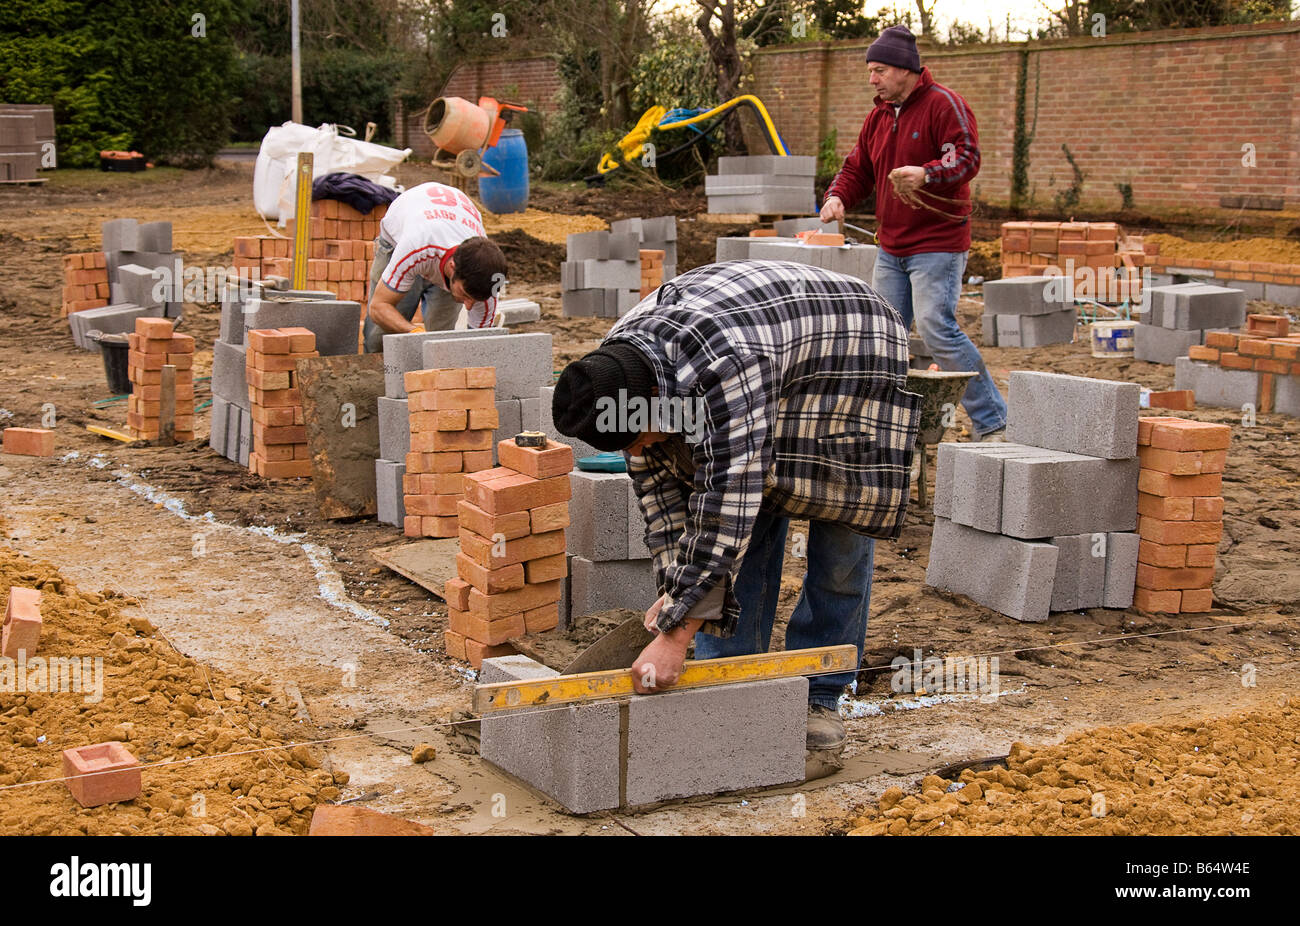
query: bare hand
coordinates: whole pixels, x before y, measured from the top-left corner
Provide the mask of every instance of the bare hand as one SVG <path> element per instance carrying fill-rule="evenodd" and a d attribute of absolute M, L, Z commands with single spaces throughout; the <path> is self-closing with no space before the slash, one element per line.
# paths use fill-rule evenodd
<path fill-rule="evenodd" d="M 925 185 L 925 169 L 918 166 L 899 167 L 889 173 L 889 177 L 895 192 L 903 201 L 917 206 L 921 202 L 915 192 Z"/>
<path fill-rule="evenodd" d="M 677 682 L 681 675 L 686 655 L 689 635 L 670 633 L 660 633 L 641 653 L 631 667 L 635 692 L 642 694 L 650 694 L 672 686 Z"/>
<path fill-rule="evenodd" d="M 843 202 L 839 197 L 831 196 L 826 199 L 820 211 L 820 220 L 824 223 L 835 221 L 843 221 L 845 217 L 845 211 Z"/>
<path fill-rule="evenodd" d="M 645 612 L 644 621 L 644 625 L 647 630 L 652 633 L 658 633 L 659 631 L 656 625 L 657 618 L 661 610 L 665 600 L 665 596 L 661 595 L 657 601 Z"/>

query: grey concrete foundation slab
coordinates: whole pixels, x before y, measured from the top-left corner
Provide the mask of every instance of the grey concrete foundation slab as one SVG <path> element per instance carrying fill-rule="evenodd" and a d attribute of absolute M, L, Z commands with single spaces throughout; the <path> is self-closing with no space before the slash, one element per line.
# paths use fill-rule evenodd
<path fill-rule="evenodd" d="M 1137 384 L 1058 374 L 1024 371 L 1011 371 L 1009 381 L 1007 441 L 1113 459 L 1131 458 L 1136 455 L 1138 407 L 1141 387 Z M 1041 536 L 1075 532 L 1061 529 Z"/>
<path fill-rule="evenodd" d="M 1216 407 L 1240 409 L 1247 404 L 1257 405 L 1260 373 L 1250 370 L 1233 370 L 1210 364 L 1194 361 L 1186 357 L 1180 357 L 1175 362 L 1175 390 L 1191 389 L 1198 405 Z"/>
<path fill-rule="evenodd" d="M 664 800 L 803 781 L 805 771 L 808 679 L 799 677 L 663 693 L 633 698 L 628 702 L 626 804 L 632 806 Z"/>
<path fill-rule="evenodd" d="M 240 313 L 242 332 L 239 336 L 239 343 L 246 343 L 246 332 L 250 330 L 287 327 L 304 327 L 316 334 L 316 349 L 321 356 L 330 356 L 354 354 L 358 353 L 358 334 L 360 329 L 361 307 L 358 302 L 337 300 L 282 300 L 274 298 L 251 299 L 242 304 Z"/>
<path fill-rule="evenodd" d="M 1048 618 L 1059 551 L 1049 543 L 1032 543 L 956 524 L 945 518 L 935 518 L 926 582 L 930 586 L 965 595 L 981 605 L 1021 621 L 1040 622 Z"/>
<path fill-rule="evenodd" d="M 380 442 L 380 459 L 405 461 L 406 454 L 410 452 L 410 428 L 408 403 L 406 399 L 396 399 L 385 395 L 377 398 Z"/>
<path fill-rule="evenodd" d="M 405 517 L 403 479 L 405 472 L 405 462 L 376 459 L 377 518 L 379 522 L 399 527 L 403 526 Z"/>
<path fill-rule="evenodd" d="M 545 433 L 549 439 L 572 446 L 575 463 L 582 458 L 596 455 L 600 452 L 583 441 L 561 434 L 555 426 L 553 419 L 553 406 L 554 386 L 544 386 L 537 391 L 539 400 L 537 405 L 538 419 L 537 429 Z"/>
<path fill-rule="evenodd" d="M 1111 532 L 1106 535 L 1105 579 L 1102 606 L 1106 608 L 1126 609 L 1132 605 L 1135 587 L 1140 540 L 1140 534 L 1125 532 Z"/>
<path fill-rule="evenodd" d="M 1046 451 L 1040 456 L 1007 457 L 1003 462 L 1003 479 L 1001 533 L 1017 538 L 1034 539 L 1082 533 L 1135 530 L 1137 525 L 1137 484 L 1139 463 L 1136 457 L 1125 460 L 1108 460 L 1057 451 Z"/>
<path fill-rule="evenodd" d="M 410 333 L 404 334 L 387 334 L 382 337 L 385 380 L 385 394 L 394 398 L 406 398 L 404 373 L 424 369 L 423 347 L 426 342 L 437 340 L 494 337 L 503 336 L 495 329 L 477 329 Z"/>
<path fill-rule="evenodd" d="M 646 611 L 659 596 L 651 561 L 644 559 L 594 562 L 580 555 L 573 555 L 570 564 L 569 610 L 571 619 L 575 620 L 592 613 L 618 608 Z M 572 524 L 578 524 L 577 518 L 572 518 Z"/>
<path fill-rule="evenodd" d="M 220 397 L 244 410 L 248 410 L 250 406 L 247 388 L 246 355 L 247 347 L 243 344 L 232 344 L 217 340 L 213 345 L 213 362 L 210 386 L 213 395 Z"/>
<path fill-rule="evenodd" d="M 474 339 L 440 339 L 426 342 L 422 349 L 422 369 L 450 369 L 468 367 L 490 366 L 496 369 L 496 399 L 535 397 L 539 387 L 553 383 L 552 334 L 538 332 L 495 336 L 489 335 Z"/>
<path fill-rule="evenodd" d="M 1050 542 L 1059 550 L 1050 606 L 1052 611 L 1069 611 L 1100 607 L 1104 597 L 1107 558 L 1105 549 L 1106 539 L 1104 534 L 1090 533 L 1053 537 Z"/>
<path fill-rule="evenodd" d="M 625 473 L 584 472 L 576 469 L 570 473 L 572 496 L 569 502 L 571 525 L 567 532 L 567 552 L 592 561 L 628 560 L 628 495 L 631 478 Z"/>
<path fill-rule="evenodd" d="M 1186 356 L 1189 347 L 1204 343 L 1204 330 L 1185 330 L 1139 323 L 1134 326 L 1134 360 L 1167 365 L 1173 365 L 1178 357 Z"/>
<path fill-rule="evenodd" d="M 1044 315 L 1061 312 L 1065 307 L 1061 301 L 1049 298 L 1049 284 L 1052 278 L 1043 276 L 1026 276 L 986 281 L 983 285 L 985 313 L 1001 315 Z"/>

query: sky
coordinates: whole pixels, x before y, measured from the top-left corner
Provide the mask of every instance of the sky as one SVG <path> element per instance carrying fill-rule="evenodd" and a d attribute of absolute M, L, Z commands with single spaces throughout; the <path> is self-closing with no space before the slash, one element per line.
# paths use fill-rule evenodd
<path fill-rule="evenodd" d="M 1051 0 L 946 0 L 935 0 L 935 18 L 940 36 L 945 36 L 952 21 L 956 19 L 969 23 L 987 31 L 989 20 L 993 20 L 999 39 L 1003 37 L 1009 15 L 1013 39 L 1023 39 L 1025 32 L 1040 24 L 1046 24 L 1049 16 L 1043 2 L 1051 4 L 1052 8 L 1065 5 Z M 910 0 L 886 0 L 879 5 L 894 7 L 898 10 L 912 10 L 915 19 L 915 3 Z M 874 9 L 879 7 L 868 0 L 867 9 Z"/>

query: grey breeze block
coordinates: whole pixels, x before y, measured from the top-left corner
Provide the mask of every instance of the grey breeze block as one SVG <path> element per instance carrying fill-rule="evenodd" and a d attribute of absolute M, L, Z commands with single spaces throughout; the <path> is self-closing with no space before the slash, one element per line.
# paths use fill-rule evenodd
<path fill-rule="evenodd" d="M 498 329 L 476 329 L 472 330 L 455 330 L 393 334 L 385 334 L 382 339 L 383 365 L 385 377 L 385 395 L 395 398 L 407 398 L 404 373 L 424 369 L 423 346 L 426 342 L 437 340 L 480 338 L 500 335 Z"/>
<path fill-rule="evenodd" d="M 404 504 L 403 477 L 405 473 L 405 463 L 380 459 L 376 459 L 377 517 L 378 522 L 400 527 L 404 524 L 405 513 Z"/>
<path fill-rule="evenodd" d="M 1108 460 L 1075 454 L 1045 451 L 1042 455 L 1011 457 L 1003 459 L 1001 533 L 1026 540 L 1073 534 L 1112 531 L 1134 531 L 1137 525 L 1137 488 L 1139 462 L 1136 457 L 1126 460 Z"/>
<path fill-rule="evenodd" d="M 1008 420 L 1006 436 L 1008 441 L 1075 453 L 1084 453 L 1108 459 L 1124 459 L 1136 456 L 1137 426 L 1140 388 L 1138 384 L 1059 374 L 1012 370 L 1009 380 Z"/>
<path fill-rule="evenodd" d="M 599 561 L 595 562 L 574 554 L 570 561 L 570 575 L 568 605 L 571 618 L 580 618 L 587 615 L 616 608 L 646 611 L 659 596 L 651 559 Z"/>
<path fill-rule="evenodd" d="M 492 366 L 496 372 L 496 400 L 536 397 L 538 388 L 553 383 L 552 335 L 548 333 L 522 333 L 467 339 L 433 340 L 425 343 L 422 349 L 422 369 L 448 369 Z"/>
<path fill-rule="evenodd" d="M 1239 409 L 1248 404 L 1255 405 L 1258 399 L 1260 380 L 1259 372 L 1251 370 L 1231 370 L 1215 365 L 1194 361 L 1187 357 L 1180 357 L 1175 360 L 1175 390 L 1191 389 L 1198 405 Z"/>
<path fill-rule="evenodd" d="M 989 314 L 1038 316 L 1061 312 L 1066 306 L 1062 299 L 1053 298 L 1055 292 L 1049 292 L 1050 277 L 1040 276 L 1025 276 L 986 281 L 983 286 L 985 312 Z M 1051 289 L 1059 289 L 1059 285 Z"/>
<path fill-rule="evenodd" d="M 925 583 L 933 587 L 968 596 L 977 603 L 1020 621 L 1041 622 L 1048 618 L 1059 551 L 1049 543 L 1032 543 L 956 524 L 945 518 L 936 516 Z"/>

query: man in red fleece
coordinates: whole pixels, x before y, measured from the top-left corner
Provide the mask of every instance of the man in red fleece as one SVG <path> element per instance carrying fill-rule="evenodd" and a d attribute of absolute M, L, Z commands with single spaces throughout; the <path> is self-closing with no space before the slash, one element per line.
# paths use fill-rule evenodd
<path fill-rule="evenodd" d="M 918 332 L 942 370 L 976 372 L 962 400 L 977 440 L 1000 440 L 1006 424 L 1007 408 L 977 348 L 958 325 L 955 313 L 970 245 L 970 181 L 977 174 L 980 160 L 976 122 L 964 98 L 934 81 L 927 69 L 922 67 L 914 36 L 902 25 L 886 28 L 867 51 L 869 79 L 877 94 L 855 146 L 829 188 L 820 215 L 824 222 L 843 220 L 846 209 L 876 192 L 879 250 L 872 287 L 898 311 L 909 329 L 915 316 Z"/>

